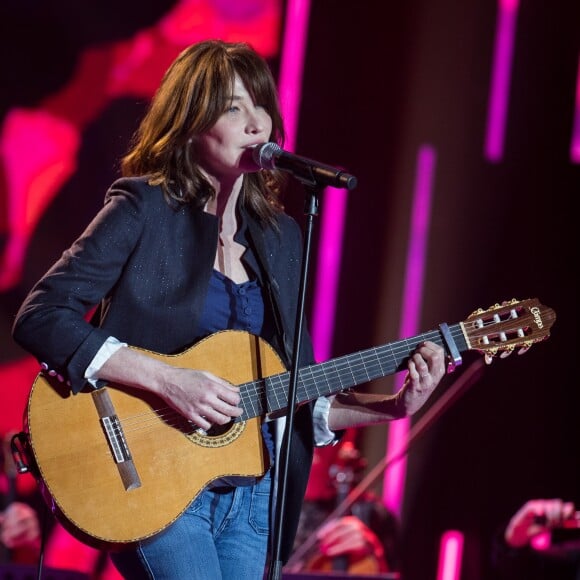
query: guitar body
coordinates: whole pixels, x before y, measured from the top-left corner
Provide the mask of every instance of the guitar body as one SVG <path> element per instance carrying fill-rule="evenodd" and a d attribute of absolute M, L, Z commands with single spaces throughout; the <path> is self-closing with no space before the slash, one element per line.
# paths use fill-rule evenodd
<path fill-rule="evenodd" d="M 190 424 L 182 421 L 158 398 L 143 396 L 143 391 L 128 392 L 111 386 L 104 387 L 123 426 L 124 436 L 141 485 L 126 490 L 101 424 L 92 393 L 84 392 L 74 395 L 64 391 L 62 384 L 41 373 L 34 382 L 28 403 L 28 427 L 32 451 L 43 483 L 55 504 L 55 514 L 71 532 L 78 531 L 85 543 L 129 543 L 148 537 L 160 531 L 176 519 L 205 486 L 215 480 L 230 477 L 254 478 L 262 476 L 268 468 L 268 456 L 262 442 L 260 417 L 233 424 L 222 433 L 213 434 L 193 431 Z M 244 332 L 224 331 L 211 336 L 181 354 L 166 356 L 146 351 L 150 355 L 175 366 L 207 370 L 237 385 L 285 370 L 275 351 L 266 342 Z M 181 428 L 184 422 L 190 429 Z"/>

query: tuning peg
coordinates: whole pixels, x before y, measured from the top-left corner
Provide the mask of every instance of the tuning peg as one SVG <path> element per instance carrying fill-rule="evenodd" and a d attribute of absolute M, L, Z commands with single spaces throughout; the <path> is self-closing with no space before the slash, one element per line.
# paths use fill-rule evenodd
<path fill-rule="evenodd" d="M 484 358 L 486 364 L 489 365 L 493 362 L 493 357 L 491 354 L 487 353 L 485 353 Z"/>
<path fill-rule="evenodd" d="M 517 351 L 518 355 L 522 355 L 524 354 L 530 349 L 531 345 L 526 346 L 522 347 Z"/>
<path fill-rule="evenodd" d="M 512 354 L 513 350 L 509 349 L 510 350 L 504 350 L 504 351 L 500 353 L 500 358 L 504 359 L 505 358 L 506 358 Z"/>

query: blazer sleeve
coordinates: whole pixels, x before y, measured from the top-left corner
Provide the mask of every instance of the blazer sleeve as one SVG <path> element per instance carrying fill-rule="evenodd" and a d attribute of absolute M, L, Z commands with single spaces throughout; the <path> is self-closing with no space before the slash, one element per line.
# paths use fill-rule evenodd
<path fill-rule="evenodd" d="M 13 327 L 13 337 L 16 342 L 51 369 L 55 370 L 69 381 L 73 392 L 78 392 L 85 386 L 84 371 L 108 336 L 107 332 L 92 325 L 88 320 L 92 310 L 114 286 L 121 274 L 128 257 L 138 242 L 143 226 L 143 209 L 136 188 L 133 192 L 118 185 L 109 191 L 103 207 L 83 233 L 35 285 L 28 295 L 17 313 Z"/>

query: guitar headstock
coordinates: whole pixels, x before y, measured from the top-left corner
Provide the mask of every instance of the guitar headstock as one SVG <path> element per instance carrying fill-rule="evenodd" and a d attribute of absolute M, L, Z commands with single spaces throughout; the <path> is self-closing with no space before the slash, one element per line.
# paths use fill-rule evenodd
<path fill-rule="evenodd" d="M 473 312 L 462 325 L 469 347 L 486 355 L 486 362 L 490 363 L 492 358 L 498 354 L 502 357 L 507 356 L 517 349 L 519 354 L 523 354 L 534 344 L 549 338 L 550 330 L 556 318 L 556 314 L 554 310 L 539 303 L 538 299 L 528 299 L 520 301 L 513 300 L 492 306 L 486 310 L 480 309 Z"/>

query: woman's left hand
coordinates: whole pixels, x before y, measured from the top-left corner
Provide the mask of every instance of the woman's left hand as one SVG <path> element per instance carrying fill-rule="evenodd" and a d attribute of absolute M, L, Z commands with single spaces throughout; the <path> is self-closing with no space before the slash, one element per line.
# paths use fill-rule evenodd
<path fill-rule="evenodd" d="M 408 364 L 408 372 L 403 386 L 398 395 L 402 403 L 407 416 L 413 415 L 422 407 L 446 373 L 446 362 L 444 349 L 432 341 L 425 341 L 419 345 L 410 358 Z"/>

